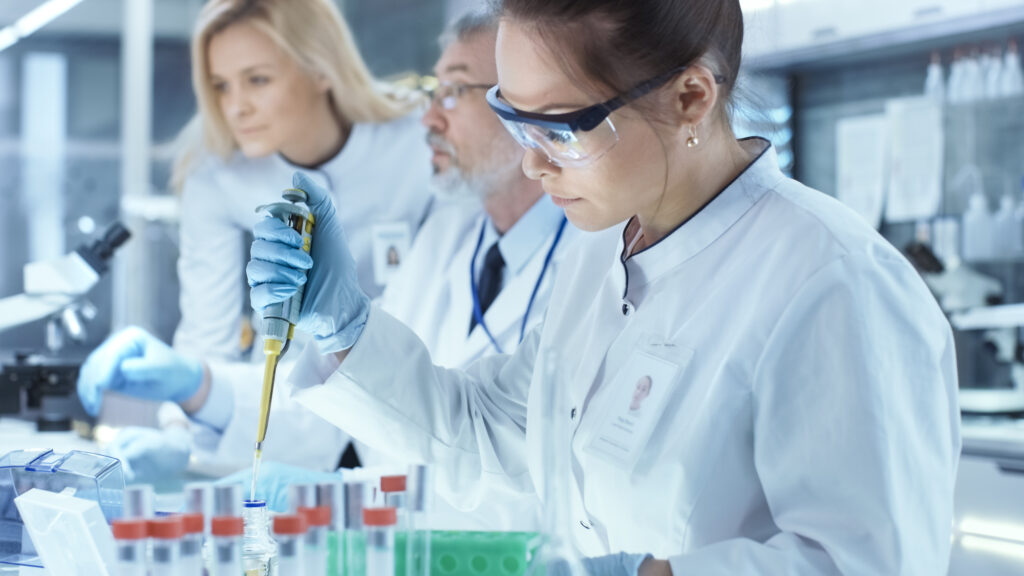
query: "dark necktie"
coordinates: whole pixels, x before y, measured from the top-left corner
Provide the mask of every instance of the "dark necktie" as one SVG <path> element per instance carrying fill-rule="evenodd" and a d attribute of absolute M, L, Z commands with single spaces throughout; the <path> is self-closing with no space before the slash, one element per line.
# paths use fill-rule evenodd
<path fill-rule="evenodd" d="M 478 297 L 481 310 L 481 315 L 485 314 L 489 307 L 496 298 L 501 289 L 503 269 L 505 264 L 496 241 L 486 253 L 478 287 Z M 471 321 L 469 331 L 471 332 L 477 323 L 475 314 L 471 314 Z"/>

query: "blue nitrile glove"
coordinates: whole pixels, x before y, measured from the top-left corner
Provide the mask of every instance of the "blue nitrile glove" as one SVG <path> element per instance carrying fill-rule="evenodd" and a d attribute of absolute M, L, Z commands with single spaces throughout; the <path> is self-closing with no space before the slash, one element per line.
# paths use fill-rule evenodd
<path fill-rule="evenodd" d="M 107 454 L 121 460 L 126 483 L 152 483 L 174 477 L 180 477 L 186 470 L 189 462 L 191 447 L 191 438 L 189 432 L 182 426 L 173 426 L 166 429 L 139 427 L 129 427 L 122 429 L 106 448 Z"/>
<path fill-rule="evenodd" d="M 648 554 L 631 554 L 623 552 L 615 554 L 597 557 L 583 558 L 583 566 L 589 576 L 637 576 L 640 565 L 652 555 Z"/>
<path fill-rule="evenodd" d="M 256 490 L 256 499 L 266 501 L 268 509 L 278 513 L 288 513 L 288 487 L 293 484 L 311 484 L 330 482 L 340 482 L 342 478 L 341 474 L 337 472 L 333 473 L 318 471 L 272 461 L 263 461 L 261 465 Z M 252 472 L 251 468 L 246 468 L 221 479 L 215 483 L 220 484 L 242 484 L 247 498 L 251 484 Z"/>
<path fill-rule="evenodd" d="M 112 390 L 134 397 L 157 401 L 184 402 L 196 393 L 203 381 L 204 369 L 200 361 L 183 356 L 149 333 L 137 327 L 129 327 L 109 338 L 89 356 L 80 369 L 77 385 L 79 397 L 87 412 L 95 417 L 99 413 L 104 390 Z"/>
<path fill-rule="evenodd" d="M 290 298 L 304 282 L 305 287 L 298 328 L 315 336 L 320 351 L 324 354 L 348 349 L 355 344 L 365 325 L 370 307 L 370 300 L 358 284 L 355 264 L 349 250 L 345 234 L 336 216 L 336 210 L 327 192 L 301 172 L 295 172 L 292 186 L 307 192 L 309 207 L 315 219 L 311 251 L 312 258 L 301 250 L 301 236 L 276 218 L 268 218 L 258 223 L 253 230 L 255 239 L 251 249 L 251 259 L 246 270 L 251 292 L 251 304 L 256 311 Z"/>

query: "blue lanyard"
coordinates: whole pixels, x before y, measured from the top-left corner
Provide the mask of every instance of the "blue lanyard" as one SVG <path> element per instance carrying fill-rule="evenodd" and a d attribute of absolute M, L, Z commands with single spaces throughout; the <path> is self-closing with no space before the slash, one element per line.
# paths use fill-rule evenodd
<path fill-rule="evenodd" d="M 481 227 L 477 242 L 470 263 L 470 281 L 473 304 L 473 313 L 478 325 L 482 328 L 499 354 L 505 353 L 490 331 L 484 319 L 478 293 L 478 288 L 475 278 L 475 263 L 481 248 L 488 220 L 486 218 Z M 539 289 L 567 223 L 567 219 L 563 215 L 551 246 L 546 254 L 542 269 L 534 286 L 523 317 L 519 337 L 519 343 L 523 340 L 530 313 Z"/>

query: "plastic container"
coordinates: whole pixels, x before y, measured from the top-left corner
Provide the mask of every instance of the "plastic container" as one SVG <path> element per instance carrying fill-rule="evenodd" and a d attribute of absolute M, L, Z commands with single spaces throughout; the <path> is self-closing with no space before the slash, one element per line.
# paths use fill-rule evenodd
<path fill-rule="evenodd" d="M 407 475 L 390 475 L 388 476 L 382 476 L 380 480 L 380 489 L 383 496 L 384 507 L 394 508 L 397 513 L 397 523 L 395 529 L 399 531 L 404 531 L 408 529 L 407 506 Z"/>
<path fill-rule="evenodd" d="M 431 574 L 447 576 L 524 576 L 529 560 L 534 555 L 542 540 L 539 534 L 532 532 L 435 531 L 431 531 Z M 397 532 L 395 539 L 396 549 L 400 550 L 407 545 L 407 533 Z M 405 559 L 399 554 L 396 558 L 396 574 L 403 574 L 407 569 Z"/>
<path fill-rule="evenodd" d="M 307 534 L 307 524 L 305 516 L 300 514 L 292 515 L 277 515 L 273 521 L 273 531 L 277 546 L 278 567 L 281 575 L 296 576 L 322 576 L 325 572 L 321 570 L 316 570 L 314 566 L 306 564 L 305 538 Z"/>
<path fill-rule="evenodd" d="M 182 516 L 184 534 L 181 545 L 181 556 L 182 574 L 189 576 L 202 576 L 204 563 L 203 554 L 204 531 L 205 521 L 203 514 L 197 513 L 187 513 Z"/>
<path fill-rule="evenodd" d="M 106 522 L 122 517 L 122 500 L 125 489 L 121 464 L 117 459 L 104 455 L 73 450 L 65 453 L 58 453 L 51 450 L 15 450 L 4 455 L 0 460 L 0 509 L 10 511 L 0 515 L 0 564 L 41 567 L 42 563 L 31 540 L 23 537 L 26 532 L 20 515 L 15 508 L 14 499 L 35 488 L 53 493 L 70 490 L 69 494 L 77 498 L 96 502 Z"/>
<path fill-rule="evenodd" d="M 254 501 L 246 500 L 243 505 L 244 530 L 243 549 L 243 562 L 246 576 L 272 576 L 278 574 L 277 567 L 277 546 L 270 534 L 270 515 L 265 501 L 259 500 Z"/>
<path fill-rule="evenodd" d="M 1014 97 L 1024 94 L 1024 72 L 1022 72 L 1021 62 L 1016 42 L 1011 40 L 1008 45 L 1004 58 L 1001 74 L 1000 84 L 1002 97 Z"/>
<path fill-rule="evenodd" d="M 151 520 L 147 523 L 149 535 L 152 540 L 152 567 L 151 576 L 185 576 L 181 562 L 181 553 L 182 541 L 185 534 L 184 519 L 180 516 L 170 516 Z"/>
<path fill-rule="evenodd" d="M 140 519 L 128 519 L 111 521 L 111 527 L 116 543 L 117 569 L 118 576 L 147 576 L 146 547 L 148 532 L 147 521 Z"/>
<path fill-rule="evenodd" d="M 26 539 L 34 543 L 39 559 L 50 574 L 80 574 L 99 575 L 106 574 L 115 563 L 115 545 L 111 530 L 96 502 L 70 496 L 71 488 L 60 494 L 38 489 L 32 489 L 16 498 L 14 503 L 24 522 L 24 528 L 27 532 Z M 18 572 L 26 574 L 31 572 L 23 567 Z"/>
<path fill-rule="evenodd" d="M 1024 249 L 1021 229 L 1017 225 L 1015 217 L 1016 207 L 1013 198 L 1008 194 L 1002 197 L 999 208 L 993 217 L 995 238 L 994 245 L 1000 247 L 996 256 L 1007 258 L 1018 257 Z"/>
<path fill-rule="evenodd" d="M 187 514 L 201 514 L 204 519 L 204 523 L 202 532 L 204 536 L 209 536 L 210 532 L 210 520 L 213 516 L 213 485 L 208 482 L 192 482 L 185 484 L 183 491 L 185 498 L 185 502 L 183 511 Z"/>
<path fill-rule="evenodd" d="M 328 546 L 327 539 L 331 524 L 331 508 L 324 506 L 302 507 L 298 511 L 304 518 L 309 529 L 305 537 L 306 563 L 309 568 L 309 573 L 322 576 L 328 573 L 327 559 L 328 555 Z"/>
<path fill-rule="evenodd" d="M 963 224 L 962 228 L 963 240 L 963 259 L 968 262 L 973 262 L 987 260 L 993 256 L 993 235 L 994 221 L 992 216 L 989 212 L 986 197 L 982 192 L 976 191 L 970 195 L 968 209 L 963 215 Z"/>
<path fill-rule="evenodd" d="M 935 102 L 942 103 L 945 98 L 945 87 L 944 74 L 939 53 L 933 52 L 930 63 L 927 69 L 924 91 L 924 95 Z"/>
<path fill-rule="evenodd" d="M 242 551 L 242 540 L 244 533 L 244 521 L 242 517 L 214 517 L 211 521 L 211 560 L 209 564 L 209 576 L 239 576 L 243 574 Z"/>
<path fill-rule="evenodd" d="M 384 508 L 367 508 L 363 510 L 363 522 L 365 527 L 366 541 L 366 576 L 395 576 L 395 527 L 397 523 L 397 512 L 395 508 L 386 507 Z"/>

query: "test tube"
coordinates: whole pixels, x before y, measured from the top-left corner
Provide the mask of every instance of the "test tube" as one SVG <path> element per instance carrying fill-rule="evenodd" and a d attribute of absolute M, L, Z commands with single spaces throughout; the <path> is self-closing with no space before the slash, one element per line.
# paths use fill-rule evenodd
<path fill-rule="evenodd" d="M 313 507 L 301 507 L 298 512 L 304 517 L 308 526 L 308 531 L 305 538 L 306 554 L 306 562 L 310 569 L 310 574 L 321 576 L 327 572 L 327 541 L 329 528 L 331 524 L 331 508 L 324 506 L 317 506 Z"/>
<path fill-rule="evenodd" d="M 153 487 L 149 485 L 133 485 L 125 488 L 123 500 L 124 506 L 123 519 L 146 519 L 151 518 L 154 514 L 154 494 Z"/>
<path fill-rule="evenodd" d="M 215 485 L 213 489 L 213 517 L 241 517 L 242 499 L 242 486 L 239 482 L 235 484 Z"/>
<path fill-rule="evenodd" d="M 397 522 L 397 512 L 395 508 L 387 507 L 383 508 L 367 508 L 363 510 L 363 521 L 366 533 L 366 549 L 365 554 L 366 576 L 393 576 L 395 571 L 395 529 Z"/>
<path fill-rule="evenodd" d="M 181 563 L 181 549 L 182 539 L 185 533 L 183 520 L 181 516 L 169 516 L 148 521 L 149 536 L 151 537 L 153 549 L 152 576 L 184 576 Z"/>
<path fill-rule="evenodd" d="M 407 480 L 407 516 L 406 565 L 406 576 L 429 576 L 431 563 L 430 556 L 431 537 L 429 516 L 433 494 L 433 488 L 429 469 L 424 465 L 411 465 Z"/>
<path fill-rule="evenodd" d="M 238 576 L 243 574 L 242 561 L 242 537 L 244 533 L 244 522 L 241 516 L 235 517 L 215 517 L 211 520 L 212 556 L 210 576 Z"/>
<path fill-rule="evenodd" d="M 323 570 L 314 571 L 313 566 L 306 564 L 304 539 L 307 532 L 307 525 L 305 517 L 299 513 L 292 515 L 279 515 L 274 517 L 273 524 L 274 537 L 277 543 L 278 569 L 279 574 L 293 576 L 320 576 L 324 574 Z"/>
<path fill-rule="evenodd" d="M 366 544 L 363 517 L 364 508 L 372 492 L 370 484 L 361 482 L 353 482 L 344 484 L 344 511 L 342 523 L 345 564 L 345 575 L 350 576 L 366 576 Z"/>
<path fill-rule="evenodd" d="M 328 544 L 327 567 L 326 576 L 343 576 L 345 572 L 345 549 L 344 544 L 345 498 L 344 485 L 339 481 L 318 483 L 315 488 L 316 496 L 315 500 L 318 507 L 328 507 L 331 512 L 331 521 L 328 531 Z"/>
<path fill-rule="evenodd" d="M 301 508 L 306 508 L 315 506 L 315 488 L 313 484 L 291 484 L 288 488 L 289 513 L 297 514 Z"/>
<path fill-rule="evenodd" d="M 210 520 L 213 516 L 212 495 L 213 485 L 208 482 L 191 482 L 184 485 L 185 504 L 184 509 L 185 514 L 202 514 L 204 521 L 202 532 L 204 536 L 209 536 L 210 532 Z"/>
<path fill-rule="evenodd" d="M 147 524 L 145 520 L 139 519 L 130 519 L 128 520 L 115 520 L 111 522 L 111 527 L 117 548 L 117 563 L 119 576 L 147 576 L 146 552 Z"/>
<path fill-rule="evenodd" d="M 202 576 L 204 563 L 203 562 L 202 548 L 204 536 L 204 515 L 200 513 L 187 513 L 182 516 L 185 532 L 181 546 L 181 556 L 182 574 L 189 576 Z"/>
<path fill-rule="evenodd" d="M 384 507 L 390 507 L 400 511 L 399 516 L 405 515 L 401 511 L 405 509 L 407 478 L 405 475 L 392 475 L 390 476 L 382 476 L 380 480 L 380 489 L 384 496 Z M 399 529 L 403 528 L 400 517 L 399 524 Z"/>

